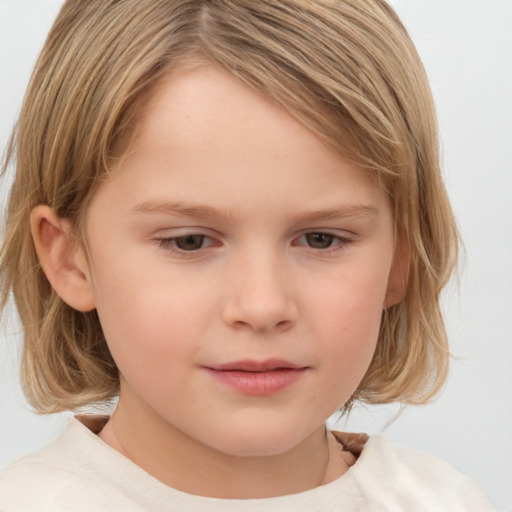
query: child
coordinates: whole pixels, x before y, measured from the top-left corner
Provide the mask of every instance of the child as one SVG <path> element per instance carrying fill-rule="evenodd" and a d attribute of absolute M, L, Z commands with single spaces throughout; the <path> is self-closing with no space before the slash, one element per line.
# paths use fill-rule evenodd
<path fill-rule="evenodd" d="M 448 351 L 438 300 L 456 259 L 457 233 L 439 171 L 435 115 L 427 82 L 412 42 L 391 8 L 382 0 L 249 1 L 203 0 L 68 0 L 56 21 L 34 72 L 5 165 L 16 155 L 17 171 L 11 195 L 0 269 L 4 302 L 12 290 L 24 328 L 23 382 L 30 402 L 44 414 L 119 398 L 112 417 L 76 416 L 63 435 L 50 446 L 9 466 L 0 476 L 1 512 L 78 510 L 357 511 L 493 510 L 476 485 L 436 458 L 398 447 L 381 436 L 366 438 L 325 431 L 325 420 L 340 407 L 347 411 L 355 401 L 423 403 L 433 397 L 446 378 Z"/>

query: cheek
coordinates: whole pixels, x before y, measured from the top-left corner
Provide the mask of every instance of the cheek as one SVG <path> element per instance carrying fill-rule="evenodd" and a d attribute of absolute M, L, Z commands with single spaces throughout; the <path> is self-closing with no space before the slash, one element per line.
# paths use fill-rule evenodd
<path fill-rule="evenodd" d="M 362 339 L 366 339 L 378 330 L 386 296 L 387 276 L 386 267 L 382 268 L 382 264 L 373 265 L 353 265 L 338 274 L 332 274 L 304 283 L 302 297 L 303 304 L 302 309 L 310 314 L 312 319 L 319 318 L 326 331 L 332 330 L 332 335 L 344 333 L 350 337 L 359 333 Z"/>
<path fill-rule="evenodd" d="M 192 354 L 197 345 L 190 341 L 201 339 L 207 320 L 213 312 L 212 299 L 204 289 L 198 289 L 191 284 L 183 287 L 176 279 L 166 278 L 163 273 L 149 271 L 136 273 L 124 272 L 119 268 L 118 271 L 110 273 L 108 279 L 98 275 L 98 282 L 102 284 L 96 288 L 96 300 L 97 310 L 106 339 L 113 356 L 122 373 L 130 371 L 129 368 L 155 368 L 159 366 L 169 366 L 184 350 Z"/>
<path fill-rule="evenodd" d="M 351 277 L 346 275 L 336 280 L 338 286 L 323 287 L 323 293 L 311 292 L 309 296 L 315 303 L 314 309 L 310 309 L 311 325 L 315 325 L 317 329 L 315 336 L 320 344 L 319 351 L 325 355 L 324 364 L 328 367 L 331 378 L 330 384 L 339 386 L 340 382 L 346 383 L 350 391 L 347 397 L 351 395 L 365 374 L 372 359 L 377 343 L 381 321 L 387 281 L 385 275 L 381 272 L 371 276 L 367 273 L 353 273 Z"/>
<path fill-rule="evenodd" d="M 345 316 L 338 311 L 332 311 L 332 317 L 331 328 L 324 339 L 328 345 L 325 349 L 325 353 L 330 355 L 327 363 L 336 383 L 341 379 L 356 388 L 365 373 L 372 359 L 377 343 L 381 319 L 381 313 L 378 309 L 371 316 L 365 307 L 358 311 L 355 307 L 351 307 Z"/>

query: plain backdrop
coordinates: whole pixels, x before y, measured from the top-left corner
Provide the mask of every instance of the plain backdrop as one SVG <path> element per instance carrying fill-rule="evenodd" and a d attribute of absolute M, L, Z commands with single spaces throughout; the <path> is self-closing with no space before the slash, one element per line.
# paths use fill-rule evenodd
<path fill-rule="evenodd" d="M 407 408 L 391 425 L 387 425 L 400 409 L 395 406 L 356 409 L 350 418 L 337 423 L 336 428 L 376 433 L 382 431 L 399 443 L 431 452 L 446 459 L 460 471 L 471 475 L 484 489 L 498 510 L 512 512 L 512 0 L 395 0 L 393 4 L 409 30 L 426 65 L 438 107 L 445 177 L 465 244 L 465 251 L 460 270 L 460 284 L 451 286 L 444 296 L 447 324 L 454 358 L 449 380 L 441 398 L 432 405 Z M 12 125 L 16 118 L 30 73 L 48 30 L 61 4 L 62 0 L 0 0 L 0 149 L 4 148 Z M 61 432 L 69 414 L 41 417 L 32 413 L 22 396 L 18 382 L 18 353 L 21 339 L 13 312 L 0 331 L 0 467 L 12 460 L 43 445 Z M 0 202 L 4 205 L 9 179 L 0 184 Z"/>

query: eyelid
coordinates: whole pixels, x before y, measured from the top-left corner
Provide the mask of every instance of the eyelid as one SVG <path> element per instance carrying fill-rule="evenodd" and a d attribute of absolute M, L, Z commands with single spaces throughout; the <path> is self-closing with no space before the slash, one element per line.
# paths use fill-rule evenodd
<path fill-rule="evenodd" d="M 220 235 L 216 233 L 212 234 L 210 229 L 202 227 L 188 227 L 162 229 L 152 238 L 158 245 L 163 250 L 171 255 L 183 258 L 197 258 L 203 256 L 211 247 L 220 247 L 223 243 Z M 327 255 L 344 249 L 348 246 L 356 241 L 357 234 L 344 230 L 327 228 L 321 229 L 310 228 L 303 230 L 294 237 L 291 242 L 292 246 L 302 247 L 314 253 L 319 253 Z M 314 247 L 306 243 L 300 243 L 300 240 L 310 234 L 319 234 L 328 236 L 333 238 L 333 244 L 325 248 L 319 247 Z M 196 249 L 182 249 L 175 243 L 178 239 L 190 236 L 199 236 L 208 241 L 207 246 L 202 246 Z"/>
<path fill-rule="evenodd" d="M 344 249 L 351 244 L 355 242 L 355 235 L 347 236 L 331 229 L 309 229 L 302 232 L 299 236 L 295 237 L 294 242 L 298 241 L 304 237 L 311 234 L 319 234 L 333 237 L 334 241 L 333 244 L 325 248 L 317 248 L 309 246 L 307 243 L 303 244 L 294 243 L 294 245 L 302 246 L 312 251 L 324 254 L 328 254 L 332 252 L 336 252 Z M 348 233 L 345 230 L 344 233 Z"/>
<path fill-rule="evenodd" d="M 309 234 L 322 234 L 332 236 L 342 240 L 353 240 L 358 236 L 355 232 L 344 229 L 332 228 L 309 228 L 301 230 L 295 238 L 296 239 Z"/>
<path fill-rule="evenodd" d="M 180 228 L 172 228 L 160 230 L 157 234 L 152 237 L 152 240 L 156 242 L 159 248 L 169 255 L 181 258 L 197 258 L 203 256 L 209 248 L 222 245 L 219 240 L 219 236 L 212 235 L 211 231 L 207 229 L 199 227 L 184 227 Z M 186 250 L 177 246 L 176 240 L 194 236 L 203 237 L 203 239 L 209 241 L 206 246 L 195 249 Z"/>
<path fill-rule="evenodd" d="M 181 248 L 176 245 L 176 241 L 182 239 L 189 237 L 193 237 L 195 236 L 203 238 L 203 243 L 205 239 L 213 240 L 212 238 L 205 235 L 199 234 L 190 234 L 188 235 L 184 235 L 172 237 L 161 238 L 157 239 L 162 247 L 171 247 L 178 252 L 197 252 L 211 246 L 215 243 L 210 243 L 197 249 L 186 250 Z"/>

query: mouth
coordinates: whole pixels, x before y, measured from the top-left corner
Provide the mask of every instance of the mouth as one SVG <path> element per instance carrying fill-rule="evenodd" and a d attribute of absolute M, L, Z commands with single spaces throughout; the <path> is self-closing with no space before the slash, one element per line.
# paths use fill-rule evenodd
<path fill-rule="evenodd" d="M 269 359 L 264 361 L 248 360 L 244 360 L 222 364 L 210 367 L 211 369 L 219 371 L 234 371 L 257 372 L 264 372 L 280 370 L 292 370 L 305 368 L 301 366 L 282 359 Z"/>
<path fill-rule="evenodd" d="M 309 368 L 305 366 L 298 365 L 285 360 L 275 359 L 270 359 L 265 361 L 245 360 L 238 361 L 217 365 L 204 367 L 210 374 L 215 379 L 223 385 L 227 386 L 243 394 L 264 396 L 278 393 L 298 381 L 306 372 Z"/>

